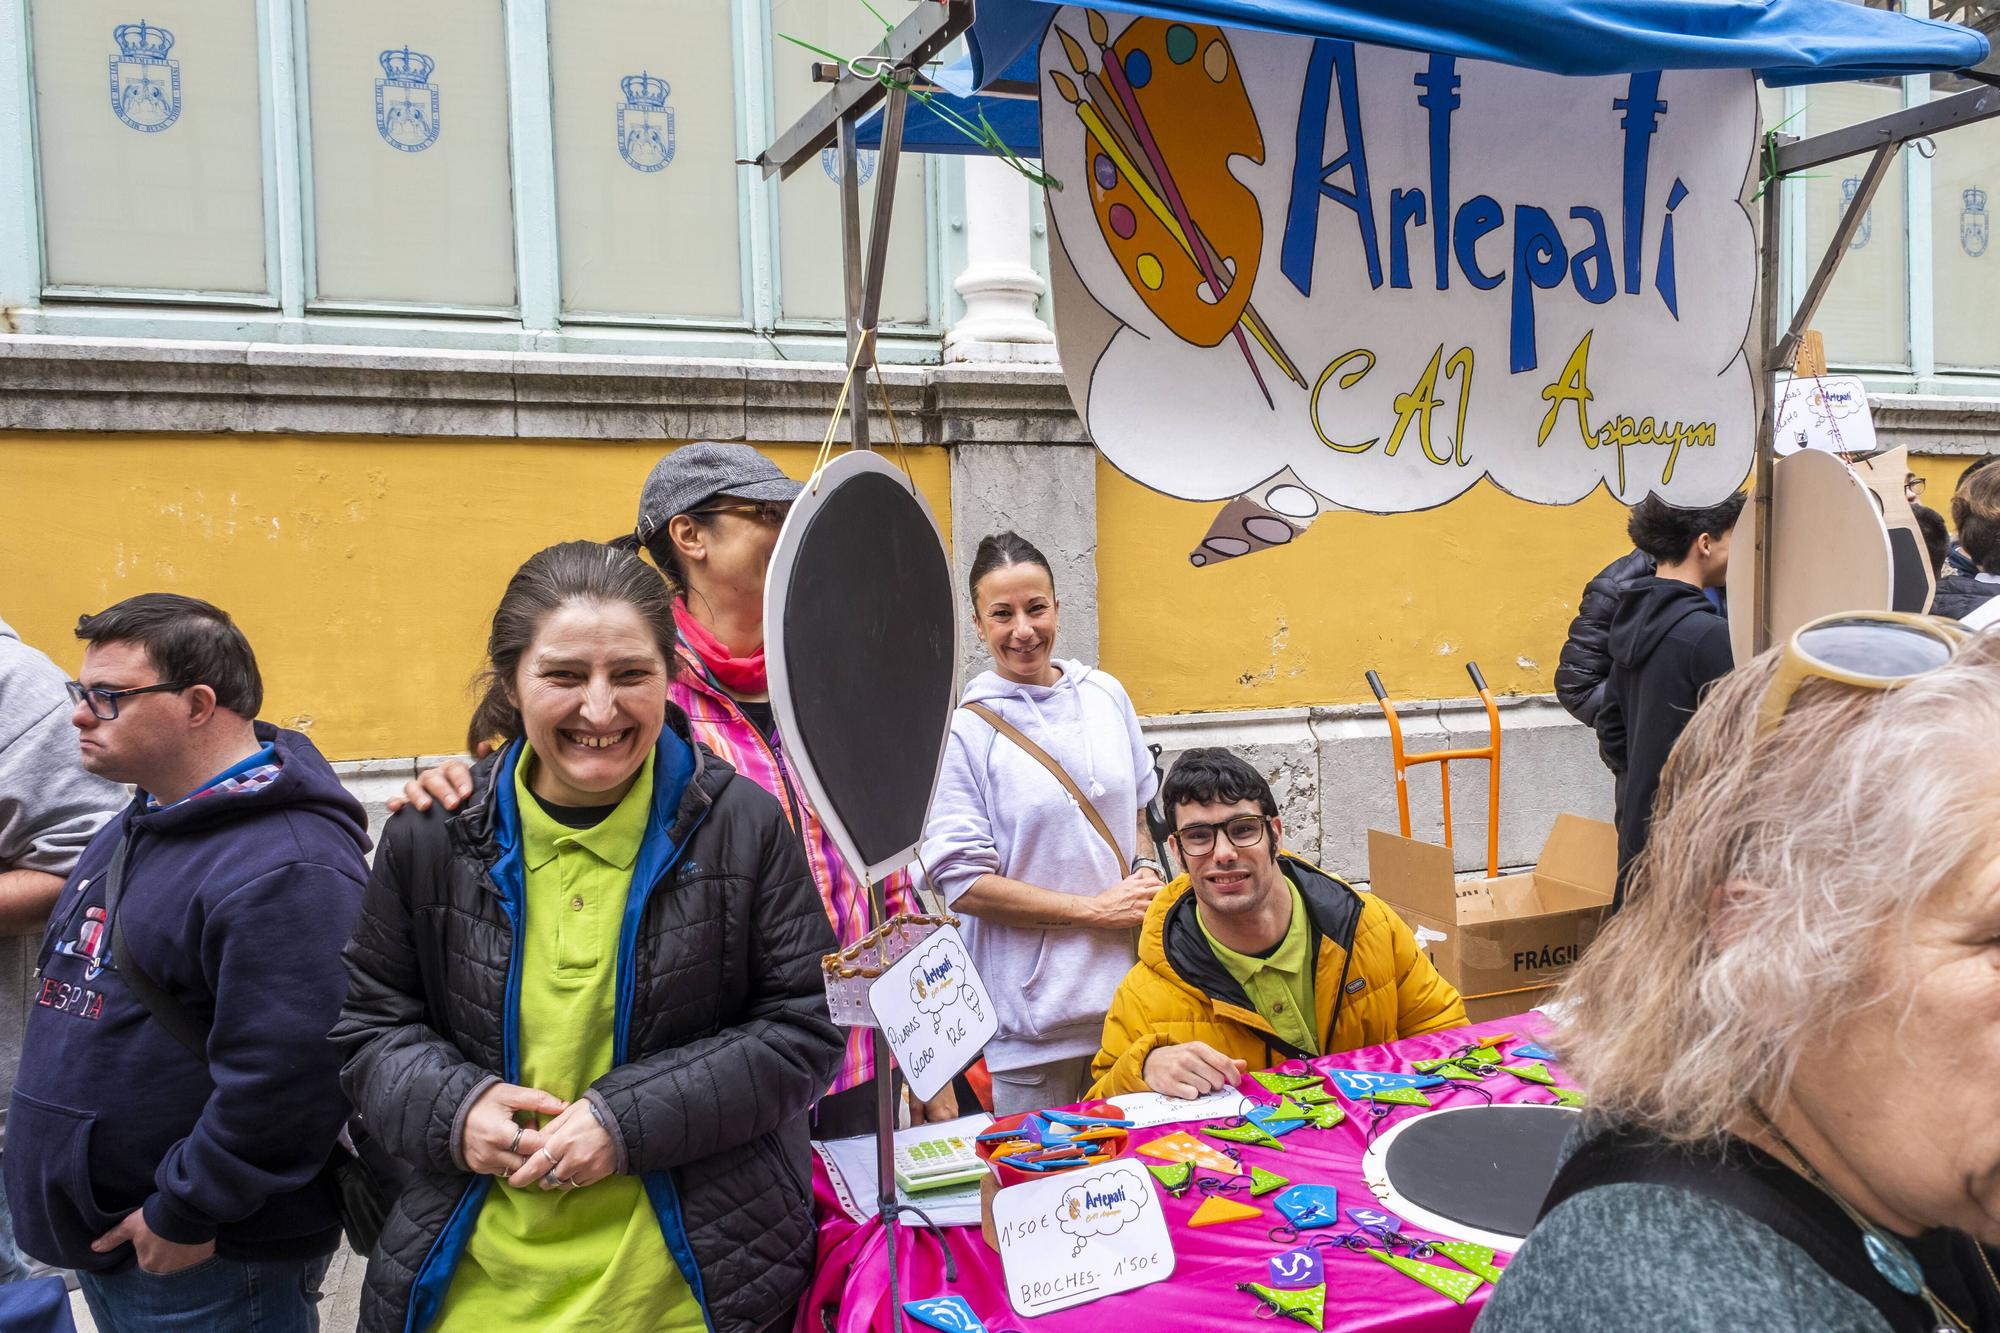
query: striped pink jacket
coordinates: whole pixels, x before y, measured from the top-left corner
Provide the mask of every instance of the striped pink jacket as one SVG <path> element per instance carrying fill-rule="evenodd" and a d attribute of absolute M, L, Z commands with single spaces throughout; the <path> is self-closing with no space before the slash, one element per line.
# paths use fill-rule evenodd
<path fill-rule="evenodd" d="M 838 940 L 843 947 L 860 939 L 870 929 L 866 886 L 846 863 L 807 797 L 803 785 L 775 742 L 767 742 L 683 639 L 679 646 L 680 666 L 671 689 L 671 700 L 688 715 L 694 736 L 739 773 L 768 790 L 780 800 L 792 825 L 799 831 L 809 867 Z M 872 1038 L 867 1028 L 850 1029 L 844 1061 L 828 1093 L 839 1092 L 871 1080 L 874 1073 Z M 908 873 L 899 870 L 883 884 L 888 912 L 914 910 Z"/>

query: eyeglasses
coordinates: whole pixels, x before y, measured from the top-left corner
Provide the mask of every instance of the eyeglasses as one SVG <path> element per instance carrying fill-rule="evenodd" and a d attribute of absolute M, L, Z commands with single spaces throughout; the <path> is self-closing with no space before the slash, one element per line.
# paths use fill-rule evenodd
<path fill-rule="evenodd" d="M 1893 612 L 1845 612 L 1816 619 L 1797 630 L 1784 647 L 1777 671 L 1760 704 L 1756 738 L 1762 740 L 1779 727 L 1796 691 L 1809 679 L 1820 678 L 1859 688 L 1890 691 L 1945 665 L 1969 635 L 1957 622 L 1926 616 Z"/>
<path fill-rule="evenodd" d="M 166 682 L 147 686 L 116 690 L 86 687 L 75 681 L 67 681 L 66 688 L 73 705 L 86 704 L 96 719 L 107 721 L 116 719 L 119 715 L 119 700 L 134 696 L 160 692 L 177 692 L 191 687 L 194 682 Z"/>
<path fill-rule="evenodd" d="M 1184 856 L 1200 857 L 1210 854 L 1215 846 L 1218 832 L 1225 833 L 1230 843 L 1238 847 L 1254 847 L 1263 840 L 1268 830 L 1268 817 L 1245 814 L 1220 823 L 1188 825 L 1177 830 L 1173 837 Z"/>
<path fill-rule="evenodd" d="M 1927 479 L 1910 473 L 1906 478 L 1905 486 L 1906 496 L 1913 499 L 1924 493 L 1927 485 Z"/>
<path fill-rule="evenodd" d="M 778 501 L 760 501 L 720 505 L 698 510 L 688 511 L 690 516 L 699 518 L 722 514 L 737 514 L 751 517 L 768 526 L 781 526 L 790 511 L 790 503 Z"/>

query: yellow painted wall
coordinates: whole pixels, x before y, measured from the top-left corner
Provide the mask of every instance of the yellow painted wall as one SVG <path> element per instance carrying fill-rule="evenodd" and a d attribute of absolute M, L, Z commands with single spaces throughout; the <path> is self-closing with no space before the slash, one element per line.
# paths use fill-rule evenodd
<path fill-rule="evenodd" d="M 336 760 L 460 750 L 488 620 L 507 579 L 525 557 L 553 542 L 630 532 L 643 479 L 664 448 L 656 442 L 583 443 L 285 436 L 217 437 L 0 433 L 0 617 L 71 672 L 82 658 L 73 630 L 77 616 L 142 591 L 177 591 L 211 600 L 237 618 L 257 652 L 267 688 L 266 718 L 305 729 Z M 911 469 L 949 541 L 949 461 L 942 449 L 912 450 Z M 816 446 L 784 444 L 763 450 L 792 476 L 809 473 Z"/>
<path fill-rule="evenodd" d="M 1362 673 L 1378 669 L 1394 699 L 1457 697 L 1472 693 L 1464 663 L 1476 660 L 1495 693 L 1546 692 L 1581 588 L 1606 562 L 1631 549 L 1623 534 L 1627 510 L 1601 491 L 1573 507 L 1541 507 L 1517 500 L 1484 483 L 1443 509 L 1383 516 L 1338 512 L 1320 517 L 1289 545 L 1196 569 L 1186 561 L 1220 506 L 1173 501 L 1136 484 L 1100 460 L 1098 468 L 1100 631 L 1105 666 L 1128 686 L 1141 713 L 1356 703 L 1373 700 Z"/>
<path fill-rule="evenodd" d="M 1336 512 L 1319 518 L 1292 544 L 1198 569 L 1186 562 L 1219 507 L 1174 501 L 1140 486 L 1098 461 L 1100 619 L 1103 665 L 1127 685 L 1141 714 L 1372 702 L 1362 673 L 1376 668 L 1395 699 L 1458 697 L 1471 693 L 1464 663 L 1476 660 L 1495 693 L 1546 693 L 1582 587 L 1607 562 L 1631 549 L 1623 534 L 1628 511 L 1601 491 L 1573 507 L 1540 507 L 1515 499 L 1484 483 L 1445 508 L 1390 517 Z M 1945 514 L 1964 457 L 1918 456 L 1910 466 L 1929 483 L 1922 499 Z"/>

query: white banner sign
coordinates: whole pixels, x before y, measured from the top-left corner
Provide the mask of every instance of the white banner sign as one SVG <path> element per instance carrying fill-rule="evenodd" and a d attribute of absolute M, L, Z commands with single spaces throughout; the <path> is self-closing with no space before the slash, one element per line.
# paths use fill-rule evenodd
<path fill-rule="evenodd" d="M 1842 454 L 1867 454 L 1875 452 L 1878 446 L 1864 380 L 1855 376 L 1824 376 L 1789 379 L 1778 386 L 1774 444 L 1776 455 L 1783 457 L 1807 448 Z"/>
<path fill-rule="evenodd" d="M 997 1032 L 997 1018 L 957 928 L 946 926 L 929 935 L 870 985 L 869 1004 L 913 1092 L 921 1100 L 929 1100 L 974 1059 Z"/>
<path fill-rule="evenodd" d="M 1162 1208 L 1144 1168 L 1134 1161 L 1117 1161 L 1103 1168 L 1071 1171 L 999 1190 L 993 1198 L 993 1220 L 1010 1302 L 1019 1315 L 1030 1318 L 1165 1280 L 1174 1271 L 1175 1259 Z"/>
<path fill-rule="evenodd" d="M 1717 503 L 1742 483 L 1754 453 L 1753 372 L 1744 351 L 1756 280 L 1755 230 L 1741 201 L 1757 141 L 1753 76 L 1745 71 L 1688 71 L 1574 78 L 1431 54 L 1062 8 L 1040 49 L 1043 161 L 1065 188 L 1049 192 L 1058 338 L 1072 393 L 1098 447 L 1119 470 L 1156 490 L 1195 501 L 1247 495 L 1296 523 L 1332 505 L 1384 513 L 1436 507 L 1486 478 L 1537 504 L 1571 504 L 1603 484 L 1627 503 L 1654 491 L 1683 506 Z"/>

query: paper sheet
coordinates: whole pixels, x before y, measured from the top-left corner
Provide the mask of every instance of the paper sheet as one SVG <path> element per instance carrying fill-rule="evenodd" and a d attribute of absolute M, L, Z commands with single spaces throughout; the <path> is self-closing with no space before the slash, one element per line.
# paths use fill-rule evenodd
<path fill-rule="evenodd" d="M 1236 1089 L 1223 1089 L 1196 1099 L 1179 1099 L 1152 1092 L 1131 1093 L 1107 1099 L 1139 1128 L 1239 1116 L 1253 1103 Z"/>
<path fill-rule="evenodd" d="M 873 1135 L 867 1135 L 812 1144 L 825 1163 L 836 1192 L 849 1215 L 858 1220 L 872 1219 L 878 1214 L 877 1145 Z M 939 1226 L 979 1224 L 981 1220 L 980 1187 L 976 1181 L 970 1185 L 912 1195 L 898 1187 L 898 1202 L 920 1208 Z M 979 1113 L 943 1123 L 916 1126 L 896 1132 L 895 1143 L 900 1146 L 956 1135 L 974 1137 L 993 1123 L 990 1115 Z M 921 1228 L 923 1220 L 906 1213 L 897 1218 L 902 1225 Z"/>

